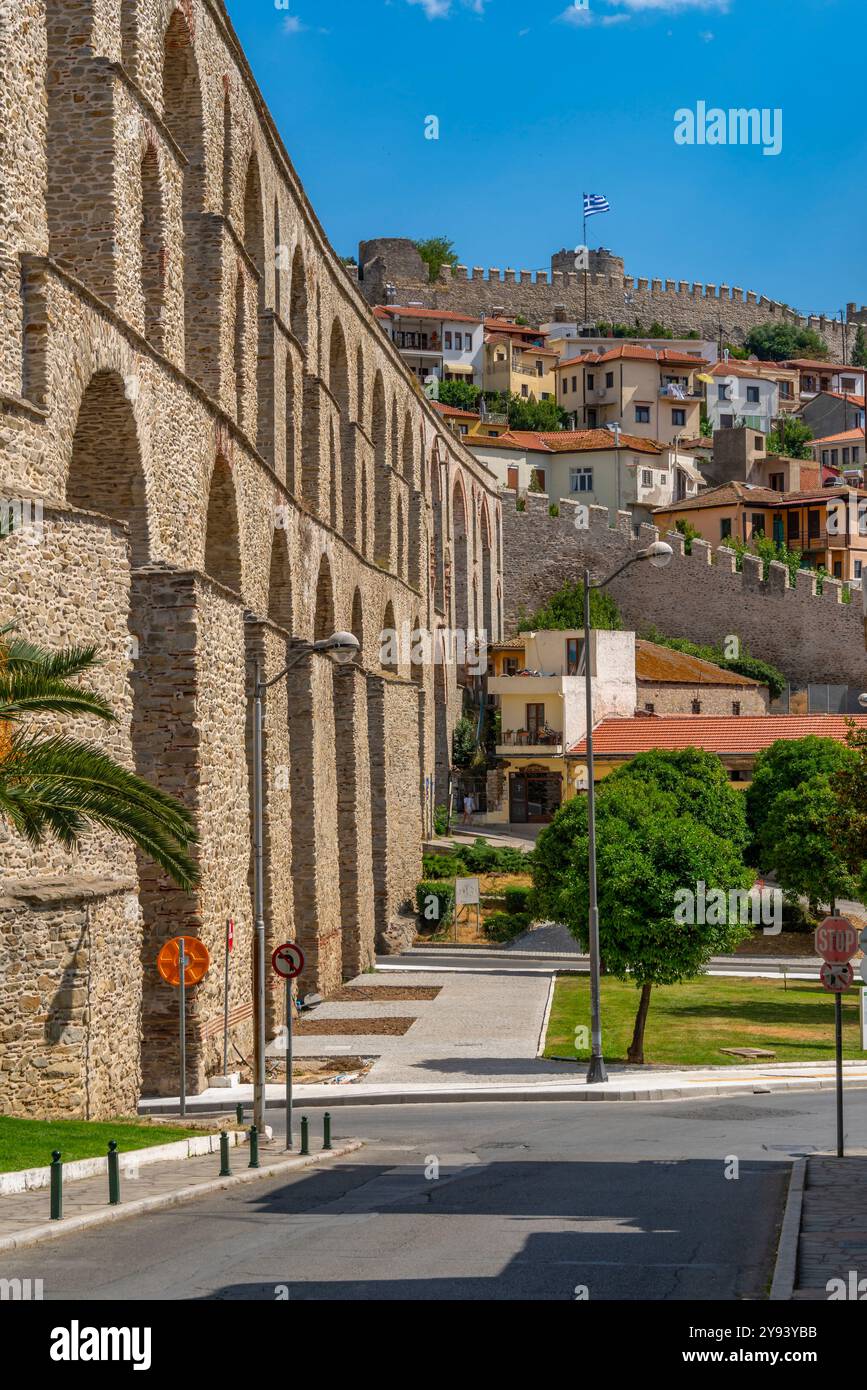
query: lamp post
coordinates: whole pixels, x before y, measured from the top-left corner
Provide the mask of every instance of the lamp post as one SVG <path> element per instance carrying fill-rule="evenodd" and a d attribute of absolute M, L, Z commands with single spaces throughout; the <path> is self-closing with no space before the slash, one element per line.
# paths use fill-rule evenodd
<path fill-rule="evenodd" d="M 601 1024 L 599 927 L 597 888 L 593 713 L 590 649 L 590 597 L 592 589 L 601 589 L 637 561 L 648 561 L 656 568 L 664 568 L 670 563 L 673 553 L 670 544 L 657 541 L 633 556 L 601 581 L 592 582 L 589 568 L 584 571 L 584 657 L 588 791 L 589 879 L 588 939 L 590 960 L 591 1006 L 591 1055 L 588 1068 L 587 1084 L 607 1082 L 607 1074 L 603 1057 Z"/>
<path fill-rule="evenodd" d="M 337 631 L 329 638 L 311 643 L 305 642 L 297 644 L 292 656 L 284 668 L 268 681 L 263 680 L 260 661 L 255 664 L 253 720 L 253 765 L 254 919 L 254 1000 L 255 1037 L 254 1058 L 254 1105 L 253 1122 L 261 1136 L 265 1122 L 265 924 L 264 891 L 264 696 L 268 689 L 282 679 L 303 659 L 313 653 L 328 654 L 339 664 L 345 664 L 353 660 L 359 649 L 358 639 L 351 633 Z"/>

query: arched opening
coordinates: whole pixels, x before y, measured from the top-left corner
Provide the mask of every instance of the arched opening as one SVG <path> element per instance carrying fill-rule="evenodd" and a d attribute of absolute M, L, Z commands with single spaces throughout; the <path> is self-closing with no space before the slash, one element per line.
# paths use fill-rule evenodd
<path fill-rule="evenodd" d="M 404 423 L 402 455 L 402 466 L 403 476 L 411 487 L 414 482 L 414 464 L 413 429 L 411 415 L 407 412 Z"/>
<path fill-rule="evenodd" d="M 392 479 L 389 467 L 389 429 L 384 387 L 381 374 L 377 371 L 373 393 L 372 433 L 374 448 L 375 510 L 374 514 L 375 528 L 374 556 L 376 563 L 387 569 L 392 566 Z"/>
<path fill-rule="evenodd" d="M 288 542 L 285 530 L 280 528 L 275 530 L 273 537 L 269 582 L 268 607 L 268 616 L 270 620 L 288 632 L 292 631 L 293 621 L 290 565 L 289 560 Z"/>
<path fill-rule="evenodd" d="M 397 516 L 396 520 L 397 562 L 396 572 L 401 578 L 405 578 L 406 548 L 406 538 L 404 504 L 402 496 L 397 497 Z"/>
<path fill-rule="evenodd" d="M 285 377 L 285 482 L 291 492 L 296 493 L 297 489 L 296 458 L 296 398 L 294 366 L 291 355 L 287 351 Z"/>
<path fill-rule="evenodd" d="M 236 280 L 235 293 L 234 346 L 235 404 L 237 424 L 243 428 L 246 391 L 246 345 L 247 329 L 246 300 L 243 273 L 239 270 Z"/>
<path fill-rule="evenodd" d="M 335 630 L 335 615 L 333 586 L 330 566 L 327 555 L 323 554 L 321 558 L 317 583 L 314 618 L 313 641 L 321 641 L 332 635 Z"/>
<path fill-rule="evenodd" d="M 424 635 L 420 627 L 418 612 L 413 619 L 409 636 L 410 642 L 409 648 L 410 668 L 411 679 L 422 687 L 424 682 L 423 641 Z"/>
<path fill-rule="evenodd" d="M 243 207 L 243 229 L 242 238 L 245 249 L 254 263 L 259 274 L 259 289 L 258 296 L 260 308 L 264 306 L 265 296 L 265 258 L 264 213 L 261 182 L 258 158 L 254 149 L 249 159 L 245 184 Z"/>
<path fill-rule="evenodd" d="M 365 371 L 363 351 L 359 344 L 356 355 L 356 406 L 355 419 L 363 424 L 365 419 Z"/>
<path fill-rule="evenodd" d="M 165 123 L 187 160 L 183 173 L 182 210 L 184 225 L 184 267 L 185 368 L 191 376 L 190 363 L 202 353 L 203 344 L 196 341 L 201 334 L 201 297 L 203 269 L 200 253 L 200 226 L 198 217 L 203 208 L 204 134 L 201 87 L 198 66 L 187 21 L 180 9 L 174 11 L 166 32 L 164 44 L 163 97 Z"/>
<path fill-rule="evenodd" d="M 360 471 L 360 517 L 359 532 L 356 543 L 361 553 L 366 556 L 369 550 L 369 473 L 366 453 L 362 453 Z"/>
<path fill-rule="evenodd" d="M 117 373 L 99 372 L 92 378 L 82 398 L 72 445 L 71 461 L 66 484 L 66 501 L 72 506 L 106 515 L 128 524 L 132 566 L 140 567 L 150 560 L 150 540 L 145 483 L 133 408 L 125 394 L 122 378 Z"/>
<path fill-rule="evenodd" d="M 491 533 L 487 505 L 483 503 L 481 513 L 481 554 L 482 586 L 482 626 L 485 640 L 488 644 L 495 639 L 495 634 L 492 589 L 492 564 Z"/>
<path fill-rule="evenodd" d="M 344 332 L 338 319 L 332 322 L 329 345 L 328 370 L 328 385 L 339 409 L 338 438 L 334 438 L 334 424 L 332 420 L 332 455 L 336 447 L 339 451 L 339 458 L 334 461 L 331 489 L 332 510 L 336 511 L 336 487 L 339 481 L 342 497 L 343 529 L 348 542 L 357 544 L 357 479 L 354 464 L 354 454 L 349 427 L 351 404 L 350 374 Z"/>
<path fill-rule="evenodd" d="M 433 516 L 433 530 L 431 538 L 431 582 L 433 593 L 433 603 L 436 611 L 445 614 L 444 585 L 443 502 L 440 481 L 440 467 L 438 455 L 435 451 L 430 464 L 431 500 Z"/>
<path fill-rule="evenodd" d="M 274 232 L 275 254 L 275 312 L 279 318 L 282 314 L 282 273 L 284 269 L 283 260 L 284 249 L 282 244 L 280 211 L 278 198 L 275 196 L 274 207 Z"/>
<path fill-rule="evenodd" d="M 144 309 L 144 334 L 158 349 L 163 347 L 163 320 L 165 233 L 159 162 L 155 146 L 149 145 L 141 162 L 141 226 L 140 237 L 141 259 L 141 281 Z"/>
<path fill-rule="evenodd" d="M 206 573 L 213 579 L 236 592 L 241 592 L 242 581 L 239 521 L 233 478 L 228 463 L 221 455 L 217 457 L 211 479 L 207 518 L 204 565 Z"/>
<path fill-rule="evenodd" d="M 353 598 L 351 621 L 351 630 L 359 643 L 359 651 L 354 659 L 357 664 L 363 666 L 364 662 L 364 634 L 363 611 L 360 589 L 356 587 Z"/>
<path fill-rule="evenodd" d="M 329 423 L 329 518 L 332 528 L 338 529 L 339 523 L 339 466 L 337 450 L 337 443 L 333 418 Z"/>
<path fill-rule="evenodd" d="M 456 629 L 466 631 L 472 624 L 469 619 L 469 590 L 468 586 L 469 560 L 467 511 L 464 492 L 460 480 L 456 478 L 452 494 L 452 500 L 454 599 L 454 624 Z"/>
<path fill-rule="evenodd" d="M 398 674 L 398 650 L 399 636 L 397 632 L 393 606 L 390 600 L 386 605 L 383 620 L 382 632 L 380 638 L 380 658 L 383 669 L 394 674 Z"/>
<path fill-rule="evenodd" d="M 300 246 L 297 246 L 293 257 L 290 296 L 290 330 L 305 351 L 308 344 L 308 301 L 305 266 Z"/>
<path fill-rule="evenodd" d="M 350 386 L 347 354 L 344 333 L 339 320 L 335 319 L 332 324 L 329 349 L 329 374 L 328 381 L 331 392 L 335 398 L 342 415 L 348 419 L 350 415 Z"/>

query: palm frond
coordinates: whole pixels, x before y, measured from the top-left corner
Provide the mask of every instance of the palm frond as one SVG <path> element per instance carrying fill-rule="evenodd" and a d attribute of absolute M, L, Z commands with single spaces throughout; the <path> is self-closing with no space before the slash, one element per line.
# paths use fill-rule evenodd
<path fill-rule="evenodd" d="M 108 722 L 116 722 L 116 716 L 107 701 L 97 692 L 89 688 L 70 684 L 60 679 L 46 676 L 40 671 L 25 669 L 11 676 L 0 669 L 0 719 L 19 719 L 23 713 L 44 712 L 77 715 L 91 715 Z"/>
<path fill-rule="evenodd" d="M 13 628 L 13 624 L 0 628 L 0 668 L 5 667 L 11 671 L 38 670 L 51 679 L 68 679 L 100 664 L 98 657 L 98 649 L 94 644 L 76 645 L 53 652 L 23 638 L 15 637 L 9 642 L 1 641 Z"/>

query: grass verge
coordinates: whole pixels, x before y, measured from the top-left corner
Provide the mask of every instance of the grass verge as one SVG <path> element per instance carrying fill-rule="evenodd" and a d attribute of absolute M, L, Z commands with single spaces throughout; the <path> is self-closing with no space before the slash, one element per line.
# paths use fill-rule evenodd
<path fill-rule="evenodd" d="M 121 1119 L 104 1122 L 92 1122 L 80 1120 L 38 1120 L 0 1116 L 0 1173 L 49 1166 L 52 1150 L 60 1149 L 64 1162 L 107 1155 L 109 1140 L 116 1140 L 121 1153 L 203 1134 L 202 1130 L 181 1128 L 174 1126 L 142 1125 L 133 1119 Z"/>
<path fill-rule="evenodd" d="M 774 1051 L 776 1061 L 832 1061 L 834 1054 L 834 998 L 817 983 L 776 979 L 704 977 L 673 986 L 654 986 L 645 1034 L 645 1063 L 672 1067 L 702 1065 L 745 1065 L 746 1059 L 724 1055 L 722 1047 L 756 1047 Z M 544 1052 L 545 1057 L 587 1059 L 590 1048 L 575 1048 L 575 1028 L 590 1025 L 589 977 L 570 976 L 557 979 Z M 601 998 L 604 1055 L 609 1062 L 626 1062 L 638 1001 L 636 986 L 607 977 L 602 979 Z M 854 987 L 842 997 L 844 1058 L 859 1061 L 867 1056 L 860 1046 L 859 990 Z"/>

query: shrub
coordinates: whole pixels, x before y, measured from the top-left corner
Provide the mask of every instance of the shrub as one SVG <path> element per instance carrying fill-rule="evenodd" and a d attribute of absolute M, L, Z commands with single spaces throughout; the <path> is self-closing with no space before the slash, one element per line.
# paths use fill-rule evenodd
<path fill-rule="evenodd" d="M 426 880 L 434 880 L 438 881 L 452 879 L 463 873 L 463 864 L 458 856 L 450 854 L 424 854 L 423 859 L 423 871 Z"/>
<path fill-rule="evenodd" d="M 528 914 L 531 910 L 530 902 L 531 894 L 531 888 L 519 886 L 507 886 L 504 890 L 505 907 L 507 912 L 512 915 L 519 914 Z"/>
<path fill-rule="evenodd" d="M 434 830 L 436 835 L 443 836 L 447 834 L 449 818 L 448 815 L 448 808 L 445 804 L 435 807 L 434 818 Z"/>
<path fill-rule="evenodd" d="M 455 902 L 455 887 L 453 882 L 444 882 L 437 880 L 423 880 L 416 886 L 416 906 L 424 924 L 434 924 L 440 928 L 449 925 L 453 917 Z"/>
<path fill-rule="evenodd" d="M 511 914 L 507 912 L 498 912 L 490 915 L 484 923 L 485 934 L 489 939 L 500 942 L 506 942 L 514 939 L 530 928 L 531 922 L 529 915 L 523 914 Z"/>

